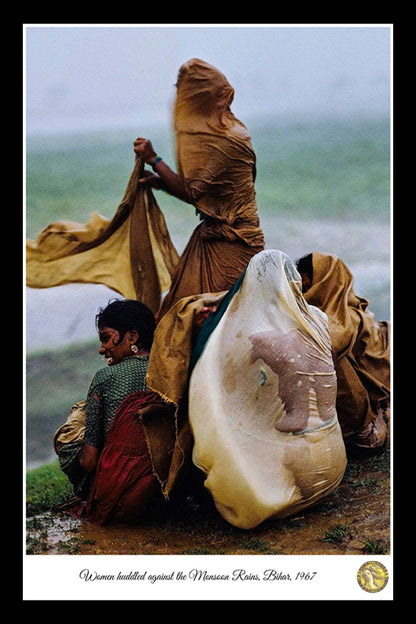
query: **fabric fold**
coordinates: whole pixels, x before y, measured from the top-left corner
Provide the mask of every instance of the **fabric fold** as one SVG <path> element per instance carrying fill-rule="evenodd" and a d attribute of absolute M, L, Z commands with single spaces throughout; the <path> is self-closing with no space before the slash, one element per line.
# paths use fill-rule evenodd
<path fill-rule="evenodd" d="M 170 237 L 164 217 L 150 189 L 141 188 L 138 183 L 143 171 L 143 162 L 137 158 L 123 198 L 113 218 L 109 220 L 94 212 L 86 224 L 64 221 L 55 222 L 46 227 L 39 235 L 36 241 L 28 240 L 26 244 L 26 285 L 33 288 L 44 288 L 77 282 L 103 284 L 126 298 L 138 299 L 150 307 L 155 314 L 159 310 L 161 294 L 169 288 L 179 257 Z"/>
<path fill-rule="evenodd" d="M 188 417 L 188 394 L 189 368 L 192 350 L 195 343 L 195 320 L 197 312 L 206 305 L 217 305 L 224 296 L 225 292 L 190 296 L 182 299 L 170 309 L 160 321 L 156 329 L 153 342 L 146 381 L 148 387 L 162 397 L 170 409 L 163 414 L 150 412 L 142 414 L 142 420 L 148 442 L 150 455 L 164 495 L 168 499 L 172 493 L 180 475 L 184 472 L 191 459 L 193 440 Z"/>
<path fill-rule="evenodd" d="M 150 501 L 157 491 L 157 482 L 153 472 L 151 460 L 146 443 L 143 427 L 139 417 L 140 411 L 151 406 L 157 410 L 162 403 L 158 395 L 147 391 L 134 393 L 125 398 L 119 407 L 111 424 L 105 444 L 99 458 L 97 468 L 91 484 L 86 507 L 88 521 L 98 524 L 105 524 L 113 521 L 130 523 L 138 521 L 147 510 Z"/>
<path fill-rule="evenodd" d="M 312 285 L 304 295 L 308 303 L 324 311 L 327 315 L 332 344 L 336 359 L 335 364 L 338 381 L 337 410 L 344 437 L 348 437 L 358 433 L 370 424 L 383 404 L 390 399 L 390 323 L 386 321 L 376 321 L 374 315 L 369 308 L 369 301 L 355 293 L 353 275 L 343 261 L 335 255 L 315 250 L 312 254 L 313 277 Z"/>

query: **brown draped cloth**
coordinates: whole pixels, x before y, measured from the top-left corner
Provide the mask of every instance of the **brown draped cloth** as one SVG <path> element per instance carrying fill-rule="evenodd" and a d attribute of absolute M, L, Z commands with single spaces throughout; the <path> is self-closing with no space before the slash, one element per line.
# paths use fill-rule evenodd
<path fill-rule="evenodd" d="M 235 92 L 224 76 L 215 68 L 201 60 L 193 59 L 182 66 L 179 73 L 177 97 L 174 112 L 177 147 L 178 172 L 202 220 L 192 235 L 180 260 L 172 242 L 163 216 L 150 189 L 145 189 L 137 184 L 143 173 L 143 161 L 137 159 L 122 201 L 111 221 L 94 212 L 87 224 L 64 221 L 53 222 L 41 232 L 36 241 L 28 240 L 26 244 L 26 282 L 29 287 L 44 288 L 76 282 L 104 284 L 127 298 L 138 298 L 157 314 L 161 301 L 161 294 L 170 289 L 162 304 L 161 316 L 180 298 L 196 294 L 229 290 L 253 256 L 264 248 L 264 240 L 258 217 L 254 187 L 256 159 L 247 129 L 229 110 Z"/>
<path fill-rule="evenodd" d="M 163 301 L 160 316 L 181 298 L 200 293 L 218 292 L 230 289 L 246 267 L 251 257 L 264 248 L 264 240 L 258 217 L 254 186 L 256 169 L 256 158 L 247 129 L 231 112 L 230 107 L 235 92 L 223 74 L 214 67 L 199 59 L 191 59 L 181 67 L 178 75 L 177 90 L 174 112 L 178 171 L 202 221 L 195 229 L 181 257 L 168 294 Z"/>
<path fill-rule="evenodd" d="M 45 228 L 35 241 L 28 240 L 26 244 L 26 282 L 29 287 L 44 288 L 76 282 L 104 284 L 127 298 L 138 299 L 147 305 L 156 314 L 161 301 L 161 293 L 168 289 L 179 257 L 169 235 L 165 220 L 150 189 L 140 188 L 138 183 L 143 171 L 143 161 L 137 158 L 123 198 L 113 218 L 109 220 L 94 212 L 87 224 L 81 224 L 69 221 L 54 222 Z"/>
<path fill-rule="evenodd" d="M 373 446 L 381 445 L 387 434 L 382 419 L 386 420 L 385 407 L 390 402 L 390 323 L 386 321 L 376 321 L 374 315 L 368 308 L 368 300 L 355 294 L 353 287 L 354 279 L 348 268 L 336 255 L 316 251 L 312 253 L 313 274 L 312 285 L 305 295 L 306 301 L 324 311 L 328 315 L 330 333 L 336 360 L 335 364 L 338 385 L 337 398 L 337 411 L 344 438 L 354 440 L 359 444 Z"/>
<path fill-rule="evenodd" d="M 187 402 L 188 394 L 188 373 L 190 357 L 196 335 L 196 314 L 203 306 L 218 304 L 226 293 L 194 295 L 180 300 L 167 312 L 157 325 L 149 361 L 147 384 L 151 390 L 158 393 L 165 401 L 166 409 L 163 414 L 159 409 L 142 410 L 140 417 L 145 431 L 154 472 L 158 479 L 165 499 L 169 499 L 176 488 L 187 481 L 192 470 L 191 454 L 193 442 L 188 416 Z"/>

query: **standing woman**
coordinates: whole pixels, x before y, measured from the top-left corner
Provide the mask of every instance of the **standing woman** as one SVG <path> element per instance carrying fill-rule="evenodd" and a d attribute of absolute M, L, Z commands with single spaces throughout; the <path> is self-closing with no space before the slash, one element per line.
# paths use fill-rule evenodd
<path fill-rule="evenodd" d="M 247 129 L 233 114 L 230 108 L 234 95 L 234 90 L 222 73 L 208 63 L 198 59 L 191 59 L 180 68 L 177 83 L 177 93 L 174 111 L 178 173 L 174 172 L 157 153 L 151 142 L 147 139 L 138 137 L 134 143 L 134 152 L 153 168 L 154 174 L 148 173 L 139 182 L 157 189 L 162 189 L 195 207 L 201 221 L 194 231 L 180 259 L 169 291 L 162 303 L 159 315 L 159 319 L 180 299 L 194 294 L 219 292 L 230 289 L 246 267 L 252 256 L 264 249 L 264 237 L 260 226 L 255 196 L 256 158 Z"/>

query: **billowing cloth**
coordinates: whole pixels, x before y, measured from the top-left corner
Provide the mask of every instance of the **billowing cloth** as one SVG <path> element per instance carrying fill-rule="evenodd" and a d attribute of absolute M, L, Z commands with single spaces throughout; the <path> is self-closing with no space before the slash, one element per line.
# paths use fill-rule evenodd
<path fill-rule="evenodd" d="M 300 277 L 290 259 L 279 250 L 267 250 L 256 255 L 250 262 L 240 286 L 230 301 L 219 322 L 208 338 L 202 334 L 205 345 L 192 371 L 189 388 L 189 419 L 194 439 L 193 461 L 207 476 L 205 484 L 222 516 L 233 525 L 247 529 L 252 528 L 269 518 L 285 517 L 313 504 L 332 492 L 342 479 L 346 465 L 345 449 L 335 407 L 336 395 L 336 381 L 326 315 L 306 303 L 302 295 Z"/>
<path fill-rule="evenodd" d="M 179 299 L 199 293 L 219 292 L 231 288 L 248 263 L 251 257 L 264 248 L 264 240 L 258 217 L 254 186 L 256 167 L 256 158 L 247 129 L 229 110 L 235 92 L 223 74 L 207 63 L 198 59 L 192 59 L 181 67 L 178 77 L 174 116 L 178 172 L 202 220 L 201 224 L 195 229 L 181 258 L 169 293 L 163 302 L 161 316 Z"/>
<path fill-rule="evenodd" d="M 195 295 L 179 300 L 164 316 L 157 325 L 151 350 L 146 381 L 148 387 L 159 394 L 163 398 L 168 409 L 162 416 L 159 412 L 143 412 L 141 419 L 145 430 L 154 469 L 166 499 L 170 497 L 181 476 L 185 473 L 191 461 L 192 437 L 189 425 L 187 408 L 188 370 L 196 333 L 195 328 L 196 313 L 206 305 L 217 305 L 226 293 L 222 293 Z"/>
<path fill-rule="evenodd" d="M 159 405 L 163 410 L 163 401 L 154 392 L 142 391 L 130 395 L 123 400 L 112 422 L 103 450 L 100 455 L 94 478 L 91 486 L 86 508 L 88 521 L 97 524 L 103 524 L 111 522 L 130 523 L 137 521 L 147 509 L 149 502 L 158 489 L 157 479 L 154 474 L 143 427 L 140 418 L 140 411 L 150 407 L 156 409 Z"/>
<path fill-rule="evenodd" d="M 95 212 L 86 224 L 63 221 L 52 223 L 41 232 L 36 241 L 28 240 L 26 244 L 26 279 L 28 287 L 43 288 L 75 282 L 104 284 L 127 298 L 139 299 L 155 313 L 159 310 L 162 293 L 168 289 L 179 257 L 170 237 L 164 218 L 150 189 L 139 187 L 137 183 L 142 175 L 143 162 L 137 158 L 124 195 L 113 218 L 109 220 Z"/>
<path fill-rule="evenodd" d="M 348 268 L 336 255 L 316 251 L 312 253 L 313 274 L 311 287 L 304 295 L 307 302 L 323 310 L 328 317 L 332 345 L 336 358 L 335 366 L 338 380 L 337 411 L 344 437 L 348 438 L 356 434 L 361 435 L 360 445 L 364 445 L 362 433 L 366 430 L 370 435 L 370 446 L 378 446 L 384 444 L 387 433 L 386 425 L 383 426 L 386 401 L 390 399 L 390 323 L 386 321 L 375 322 L 374 314 L 368 309 L 368 300 L 355 294 L 353 287 L 354 279 Z M 373 422 L 376 417 L 379 422 Z"/>

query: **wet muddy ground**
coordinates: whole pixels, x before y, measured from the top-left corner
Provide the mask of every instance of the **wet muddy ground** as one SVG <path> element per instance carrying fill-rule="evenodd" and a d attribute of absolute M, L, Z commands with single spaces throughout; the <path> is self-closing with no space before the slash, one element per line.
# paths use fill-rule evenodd
<path fill-rule="evenodd" d="M 181 504 L 167 509 L 156 519 L 146 519 L 138 526 L 108 526 L 100 527 L 72 518 L 64 513 L 50 512 L 27 518 L 27 554 L 133 555 L 168 554 L 178 555 L 207 554 L 258 554 L 295 555 L 390 554 L 391 517 L 390 512 L 390 452 L 386 451 L 383 455 L 365 459 L 350 459 L 343 481 L 338 489 L 316 506 L 285 520 L 270 520 L 251 530 L 243 530 L 235 528 L 222 519 L 211 505 L 197 503 L 194 499 L 184 499 Z"/>

